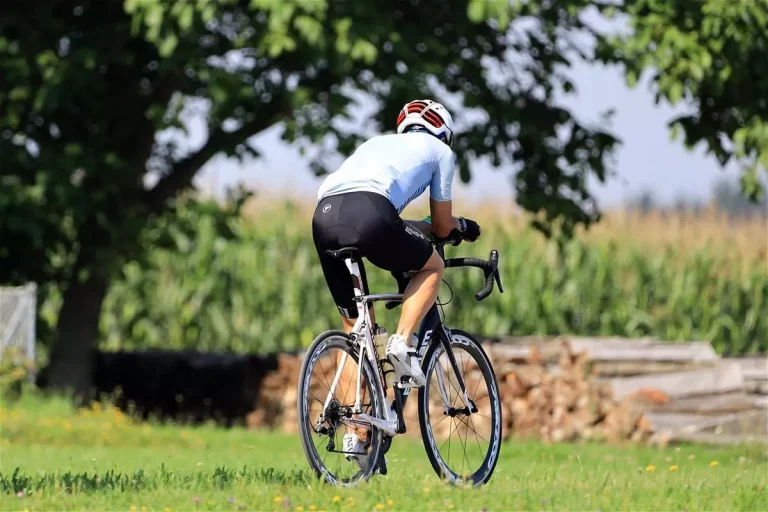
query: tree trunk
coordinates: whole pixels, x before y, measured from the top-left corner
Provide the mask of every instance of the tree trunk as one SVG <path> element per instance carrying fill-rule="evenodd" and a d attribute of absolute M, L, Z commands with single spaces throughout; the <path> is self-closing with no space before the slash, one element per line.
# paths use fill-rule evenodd
<path fill-rule="evenodd" d="M 68 286 L 63 296 L 63 304 L 59 314 L 54 345 L 51 355 L 47 382 L 50 389 L 57 392 L 73 393 L 80 398 L 86 398 L 91 389 L 93 376 L 93 351 L 98 338 L 99 322 L 103 301 L 107 292 L 108 280 L 101 272 L 94 272 L 91 268 L 87 278 L 81 281 L 78 277 L 80 271 L 87 268 L 80 255 L 76 264 Z"/>

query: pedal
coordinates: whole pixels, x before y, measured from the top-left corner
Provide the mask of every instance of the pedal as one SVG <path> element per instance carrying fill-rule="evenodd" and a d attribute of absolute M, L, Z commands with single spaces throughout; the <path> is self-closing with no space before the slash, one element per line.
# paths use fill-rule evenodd
<path fill-rule="evenodd" d="M 395 387 L 394 391 L 395 399 L 396 405 L 397 403 L 396 411 L 398 423 L 397 428 L 397 433 L 402 434 L 406 432 L 406 427 L 403 415 L 403 402 L 402 395 L 403 391 L 399 387 Z"/>
<path fill-rule="evenodd" d="M 383 453 L 380 453 L 376 472 L 382 475 L 387 475 L 387 469 L 386 458 L 385 458 Z"/>
<path fill-rule="evenodd" d="M 400 389 L 410 389 L 419 387 L 415 381 L 411 377 L 403 376 L 400 382 L 396 383 L 396 387 Z"/>

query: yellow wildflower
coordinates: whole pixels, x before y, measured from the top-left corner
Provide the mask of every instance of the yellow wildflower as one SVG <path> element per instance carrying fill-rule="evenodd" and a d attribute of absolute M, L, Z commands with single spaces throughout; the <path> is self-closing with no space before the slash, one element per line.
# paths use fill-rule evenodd
<path fill-rule="evenodd" d="M 296 507 L 295 510 L 300 512 L 304 510 L 304 508 L 300 505 Z"/>
<path fill-rule="evenodd" d="M 148 510 L 146 506 L 142 506 L 141 509 L 142 512 L 146 512 Z"/>
<path fill-rule="evenodd" d="M 336 503 L 340 501 L 342 501 L 341 500 L 340 496 L 337 495 L 332 498 L 332 500 L 335 504 Z"/>
<path fill-rule="evenodd" d="M 715 460 L 716 461 L 711 461 L 709 465 L 711 466 L 709 467 L 715 467 L 719 465 L 719 462 Z"/>
<path fill-rule="evenodd" d="M 394 502 L 392 499 L 388 499 L 386 503 L 387 503 L 387 505 L 391 506 L 395 503 Z"/>
<path fill-rule="evenodd" d="M 426 488 L 423 488 L 423 492 L 426 493 L 428 493 L 432 490 L 428 487 L 424 487 Z"/>
<path fill-rule="evenodd" d="M 386 507 L 383 504 L 379 503 L 378 502 L 375 506 L 376 509 L 378 510 L 382 510 Z"/>
<path fill-rule="evenodd" d="M 129 509 L 131 512 L 135 512 L 137 509 L 138 508 L 134 505 L 130 505 Z"/>
<path fill-rule="evenodd" d="M 314 504 L 310 504 L 308 508 L 313 511 L 316 510 L 316 506 Z"/>
<path fill-rule="evenodd" d="M 276 496 L 273 498 L 273 502 L 277 503 L 281 502 L 283 498 L 280 496 Z"/>
<path fill-rule="evenodd" d="M 669 467 L 669 470 L 671 471 L 675 471 L 679 468 L 678 467 L 677 465 L 673 465 Z"/>
<path fill-rule="evenodd" d="M 651 472 L 655 471 L 655 469 L 656 469 L 654 465 L 649 465 L 646 467 L 646 471 Z"/>

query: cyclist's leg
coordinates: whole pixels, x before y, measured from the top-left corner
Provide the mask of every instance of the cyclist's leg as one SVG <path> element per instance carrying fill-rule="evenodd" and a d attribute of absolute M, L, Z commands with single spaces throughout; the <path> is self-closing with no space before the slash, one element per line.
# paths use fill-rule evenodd
<path fill-rule="evenodd" d="M 444 268 L 444 263 L 427 239 L 421 232 L 405 223 L 388 200 L 386 204 L 377 205 L 386 222 L 376 237 L 366 249 L 365 256 L 375 265 L 396 274 L 412 274 L 405 289 L 400 320 L 395 334 L 402 335 L 410 345 L 410 338 L 425 315 L 436 299 Z"/>
<path fill-rule="evenodd" d="M 411 336 L 435 301 L 437 297 L 444 270 L 444 262 L 434 249 L 429 259 L 419 272 L 412 276 L 404 292 L 401 314 L 396 333 L 403 336 L 409 341 Z"/>

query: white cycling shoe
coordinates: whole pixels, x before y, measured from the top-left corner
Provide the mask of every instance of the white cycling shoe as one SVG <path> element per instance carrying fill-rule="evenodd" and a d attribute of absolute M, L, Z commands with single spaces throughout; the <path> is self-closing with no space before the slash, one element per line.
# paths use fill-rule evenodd
<path fill-rule="evenodd" d="M 395 334 L 388 339 L 385 353 L 393 367 L 399 382 L 404 377 L 409 377 L 412 381 L 416 388 L 424 385 L 426 381 L 425 376 L 421 368 L 416 350 L 408 345 L 404 336 Z"/>

